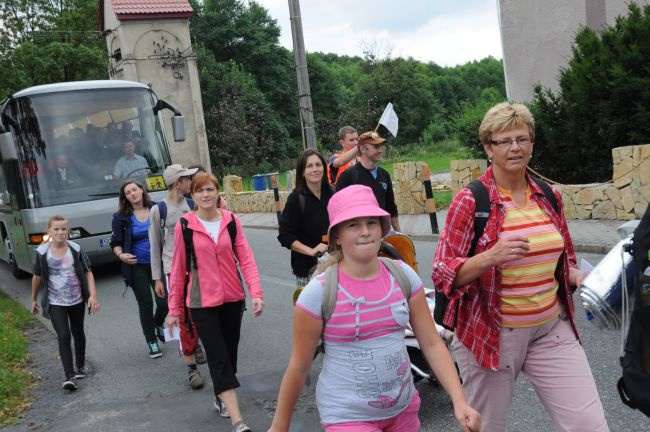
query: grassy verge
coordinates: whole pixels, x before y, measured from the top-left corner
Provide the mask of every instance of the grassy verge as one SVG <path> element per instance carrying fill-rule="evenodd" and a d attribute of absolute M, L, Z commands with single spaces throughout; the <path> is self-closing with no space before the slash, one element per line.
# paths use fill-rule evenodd
<path fill-rule="evenodd" d="M 28 358 L 27 345 L 28 341 L 23 332 L 33 321 L 32 317 L 25 308 L 2 292 L 0 292 L 0 420 L 0 426 L 11 424 L 15 421 L 17 416 L 31 405 L 28 400 L 28 391 L 31 387 L 34 377 L 25 369 Z"/>

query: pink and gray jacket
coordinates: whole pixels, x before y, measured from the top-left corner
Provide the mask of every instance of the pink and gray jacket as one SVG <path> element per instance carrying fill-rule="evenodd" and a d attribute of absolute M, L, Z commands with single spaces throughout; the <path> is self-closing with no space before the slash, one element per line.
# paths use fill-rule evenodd
<path fill-rule="evenodd" d="M 188 228 L 194 232 L 192 238 L 197 268 L 191 269 L 187 291 L 187 298 L 183 298 L 185 291 L 184 287 L 187 263 L 185 246 L 181 224 L 176 224 L 174 231 L 174 246 L 168 303 L 169 307 L 169 316 L 182 316 L 183 300 L 188 308 L 203 308 L 219 306 L 224 303 L 244 300 L 245 294 L 237 269 L 238 262 L 251 298 L 263 298 L 263 292 L 260 286 L 259 272 L 251 249 L 244 234 L 239 219 L 235 218 L 237 233 L 233 251 L 230 236 L 226 225 L 235 217 L 230 211 L 220 209 L 222 217 L 216 244 L 192 211 L 181 217 L 188 221 Z"/>

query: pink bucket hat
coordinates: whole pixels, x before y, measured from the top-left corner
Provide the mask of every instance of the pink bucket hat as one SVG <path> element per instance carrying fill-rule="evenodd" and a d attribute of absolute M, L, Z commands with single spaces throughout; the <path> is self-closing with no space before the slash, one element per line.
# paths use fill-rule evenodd
<path fill-rule="evenodd" d="M 390 229 L 390 214 L 379 207 L 377 200 L 373 192 L 368 186 L 360 185 L 351 185 L 334 194 L 330 200 L 327 207 L 330 223 L 328 230 L 328 237 L 330 241 L 330 250 L 333 244 L 331 236 L 332 228 L 341 223 L 359 217 L 380 217 L 382 228 L 382 237 L 386 235 Z"/>

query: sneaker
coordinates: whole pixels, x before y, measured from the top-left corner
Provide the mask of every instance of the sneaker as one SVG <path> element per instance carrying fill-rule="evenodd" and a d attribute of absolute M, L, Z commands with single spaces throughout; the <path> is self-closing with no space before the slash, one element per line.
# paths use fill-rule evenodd
<path fill-rule="evenodd" d="M 227 409 L 223 403 L 218 396 L 215 396 L 214 402 L 214 406 L 220 416 L 224 418 L 230 418 L 230 415 Z"/>
<path fill-rule="evenodd" d="M 86 377 L 87 371 L 85 367 L 79 367 L 75 374 L 75 379 L 82 379 Z"/>
<path fill-rule="evenodd" d="M 149 349 L 149 357 L 153 359 L 162 357 L 162 353 L 158 346 L 157 342 L 153 341 L 148 343 Z"/>
<path fill-rule="evenodd" d="M 243 420 L 239 420 L 232 425 L 232 432 L 252 432 L 252 430 L 245 424 Z"/>
<path fill-rule="evenodd" d="M 159 341 L 163 344 L 167 343 L 166 342 L 164 335 L 164 328 L 161 326 L 157 326 L 155 330 L 156 335 Z"/>
<path fill-rule="evenodd" d="M 200 344 L 199 344 L 194 354 L 195 356 L 195 362 L 198 364 L 204 364 L 207 362 L 206 355 L 203 349 Z"/>
<path fill-rule="evenodd" d="M 77 381 L 75 377 L 74 376 L 69 378 L 65 381 L 64 382 L 62 386 L 65 390 L 73 391 L 77 389 Z"/>
<path fill-rule="evenodd" d="M 199 370 L 197 369 L 196 369 L 189 373 L 188 372 L 187 382 L 192 389 L 200 389 L 204 386 L 204 382 Z"/>

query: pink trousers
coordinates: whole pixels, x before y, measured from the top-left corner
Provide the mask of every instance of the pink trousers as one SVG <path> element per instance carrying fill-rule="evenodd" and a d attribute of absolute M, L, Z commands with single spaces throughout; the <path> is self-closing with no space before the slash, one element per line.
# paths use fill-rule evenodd
<path fill-rule="evenodd" d="M 411 402 L 401 413 L 394 417 L 382 420 L 368 421 L 349 422 L 333 424 L 321 423 L 325 432 L 418 432 L 420 429 L 420 422 L 418 414 L 421 402 L 419 394 L 416 390 Z"/>
<path fill-rule="evenodd" d="M 545 408 L 550 415 L 558 431 L 584 431 L 595 432 L 608 431 L 603 409 L 585 353 L 572 330 L 569 320 L 558 318 L 539 326 L 527 328 L 501 328 L 499 371 L 494 371 L 479 366 L 473 354 L 455 338 L 451 344 L 463 379 L 463 389 L 469 404 L 481 414 L 482 432 L 503 432 L 507 430 L 506 423 L 513 395 L 514 384 L 520 372 L 528 378 Z"/>

